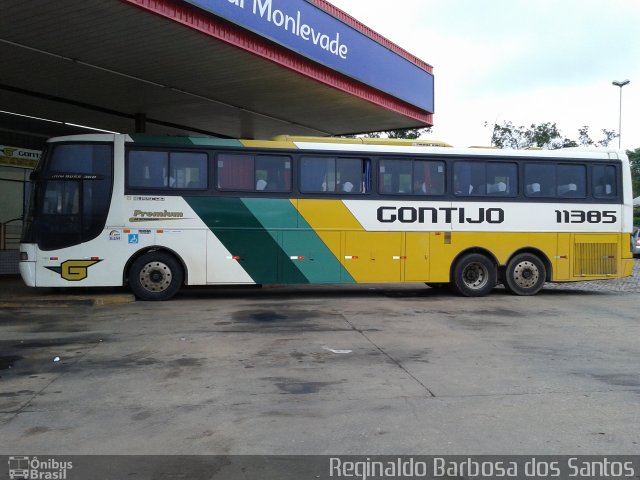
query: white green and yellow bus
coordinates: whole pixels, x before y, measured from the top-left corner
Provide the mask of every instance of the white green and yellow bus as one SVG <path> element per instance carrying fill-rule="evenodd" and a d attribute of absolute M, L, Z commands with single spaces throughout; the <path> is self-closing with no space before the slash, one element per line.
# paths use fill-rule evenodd
<path fill-rule="evenodd" d="M 167 300 L 183 285 L 340 284 L 422 282 L 432 286 L 450 284 L 461 296 L 485 296 L 500 282 L 510 292 L 520 295 L 535 295 L 545 283 L 613 279 L 631 275 L 632 191 L 628 158 L 621 152 L 606 149 L 537 151 L 444 148 L 427 142 L 362 139 L 336 139 L 283 136 L 267 141 L 112 134 L 61 137 L 50 140 L 32 180 L 32 195 L 22 237 L 20 270 L 26 285 L 38 287 L 96 287 L 128 285 L 140 300 Z"/>

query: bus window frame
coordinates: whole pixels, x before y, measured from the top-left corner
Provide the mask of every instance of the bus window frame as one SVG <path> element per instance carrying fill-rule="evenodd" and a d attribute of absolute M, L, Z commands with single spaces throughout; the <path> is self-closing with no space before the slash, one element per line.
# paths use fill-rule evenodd
<path fill-rule="evenodd" d="M 147 194 L 167 196 L 177 196 L 200 195 L 206 196 L 210 192 L 212 179 L 211 170 L 211 150 L 204 149 L 201 147 L 192 149 L 180 147 L 181 148 L 169 148 L 165 146 L 158 147 L 151 145 L 140 145 L 130 146 L 126 145 L 124 155 L 124 190 L 126 195 L 142 195 Z M 206 158 L 206 170 L 205 179 L 206 183 L 205 187 L 192 188 L 180 187 L 172 187 L 169 185 L 161 187 L 149 186 L 131 186 L 129 174 L 130 154 L 132 151 L 163 152 L 167 152 L 167 173 L 169 176 L 171 164 L 171 153 L 186 153 L 203 154 Z"/>
<path fill-rule="evenodd" d="M 313 198 L 318 197 L 344 197 L 350 199 L 365 197 L 370 197 L 378 191 L 374 186 L 377 179 L 376 171 L 377 159 L 367 155 L 359 155 L 356 153 L 333 150 L 331 151 L 306 151 L 300 154 L 295 157 L 295 167 L 297 168 L 294 193 L 302 197 Z M 326 158 L 334 161 L 334 173 L 337 173 L 337 165 L 339 160 L 360 160 L 363 168 L 361 180 L 363 184 L 363 191 L 347 192 L 339 189 L 337 185 L 344 185 L 344 181 L 339 184 L 336 180 L 336 191 L 319 191 L 315 190 L 309 191 L 302 189 L 302 163 L 305 158 Z"/>
<path fill-rule="evenodd" d="M 436 201 L 447 197 L 448 193 L 448 181 L 449 175 L 447 157 L 439 157 L 427 156 L 421 157 L 413 155 L 409 156 L 402 156 L 391 154 L 391 155 L 376 157 L 374 172 L 376 176 L 375 187 L 376 194 L 382 197 L 406 197 L 416 199 L 428 199 L 432 201 Z M 387 162 L 389 161 L 393 162 L 398 161 L 411 162 L 411 192 L 384 192 L 382 182 L 383 175 L 381 162 Z M 442 183 L 443 193 L 414 192 L 415 186 L 415 168 L 417 162 L 440 164 L 443 168 L 443 179 Z"/>
<path fill-rule="evenodd" d="M 256 196 L 270 196 L 270 195 L 291 197 L 295 192 L 295 177 L 294 172 L 297 162 L 296 155 L 289 151 L 267 150 L 233 149 L 216 149 L 211 151 L 210 158 L 213 166 L 212 171 L 213 177 L 212 190 L 218 194 L 223 196 L 237 194 Z M 224 188 L 219 185 L 220 178 L 219 174 L 218 163 L 220 155 L 244 155 L 252 157 L 253 175 L 251 189 Z M 290 164 L 288 169 L 289 173 L 288 190 L 280 190 L 258 189 L 256 177 L 256 162 L 258 157 L 275 157 L 288 159 Z"/>

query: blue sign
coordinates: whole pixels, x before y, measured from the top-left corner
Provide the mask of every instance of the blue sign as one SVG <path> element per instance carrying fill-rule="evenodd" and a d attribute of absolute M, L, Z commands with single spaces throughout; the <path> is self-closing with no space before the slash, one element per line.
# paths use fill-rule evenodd
<path fill-rule="evenodd" d="M 128 234 L 128 243 L 131 244 L 138 244 L 139 242 L 139 235 L 137 234 Z"/>
<path fill-rule="evenodd" d="M 434 84 L 433 75 L 326 12 L 304 0 L 186 0 L 197 6 L 275 42 L 308 58 L 429 112 L 434 112 Z"/>

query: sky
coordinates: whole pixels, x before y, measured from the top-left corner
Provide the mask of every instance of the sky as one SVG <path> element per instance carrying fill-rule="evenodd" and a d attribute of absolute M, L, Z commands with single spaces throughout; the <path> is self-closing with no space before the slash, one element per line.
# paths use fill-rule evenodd
<path fill-rule="evenodd" d="M 578 128 L 588 125 L 591 139 L 602 139 L 601 129 L 618 131 L 620 100 L 620 89 L 611 82 L 629 79 L 630 83 L 622 88 L 622 149 L 640 148 L 640 0 L 328 0 L 334 5 L 432 66 L 435 80 L 435 112 L 432 133 L 423 136 L 449 142 L 455 146 L 490 145 L 493 124 L 510 121 L 517 126 L 555 122 L 565 137 L 578 140 Z M 609 145 L 618 148 L 618 138 Z"/>

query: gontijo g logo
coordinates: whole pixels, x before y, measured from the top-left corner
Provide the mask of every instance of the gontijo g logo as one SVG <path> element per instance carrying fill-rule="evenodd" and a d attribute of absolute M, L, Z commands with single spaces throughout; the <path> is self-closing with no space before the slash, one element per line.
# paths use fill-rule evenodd
<path fill-rule="evenodd" d="M 46 268 L 60 275 L 64 279 L 70 281 L 81 281 L 88 277 L 88 268 L 98 263 L 103 260 L 68 260 L 57 266 L 47 266 Z"/>

